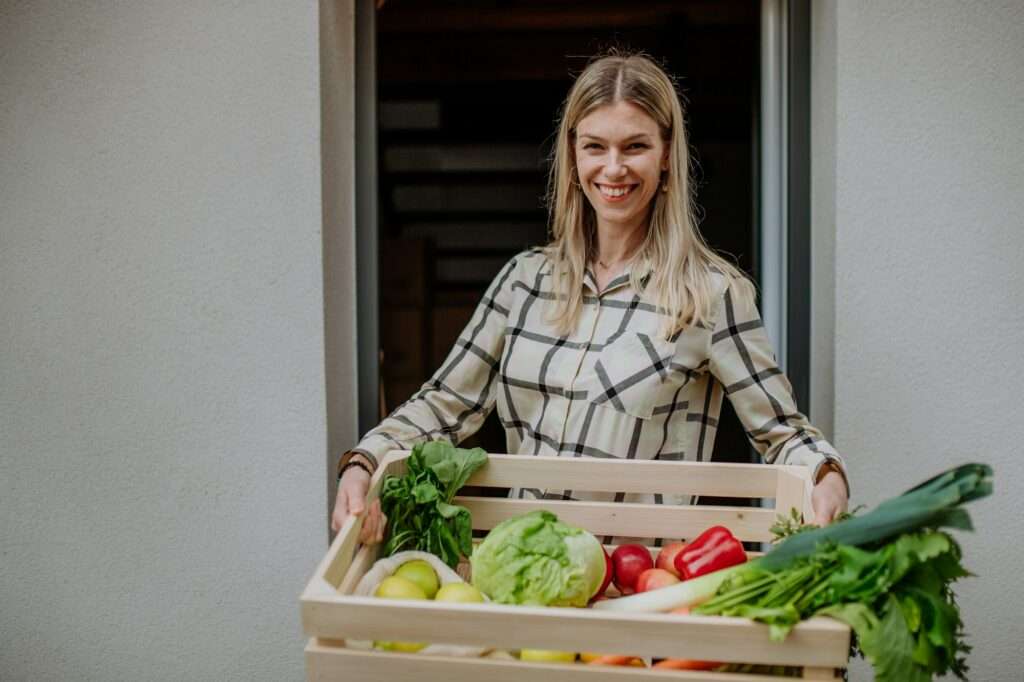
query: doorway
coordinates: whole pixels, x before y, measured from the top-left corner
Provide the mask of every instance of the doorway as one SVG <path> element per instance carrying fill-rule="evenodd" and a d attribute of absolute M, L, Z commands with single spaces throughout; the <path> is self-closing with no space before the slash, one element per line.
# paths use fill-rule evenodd
<path fill-rule="evenodd" d="M 620 1 L 560 2 L 537 0 L 468 3 L 439 0 L 390 0 L 377 7 L 375 37 L 377 125 L 379 344 L 383 351 L 380 375 L 384 409 L 389 411 L 413 394 L 443 361 L 495 273 L 517 251 L 547 242 L 546 213 L 543 204 L 547 166 L 559 108 L 573 81 L 591 55 L 611 46 L 644 50 L 676 76 L 685 105 L 703 234 L 714 249 L 728 255 L 760 284 L 757 215 L 757 126 L 760 97 L 760 3 L 756 0 L 656 2 L 625 9 Z M 724 401 L 713 457 L 715 461 L 757 461 L 729 401 Z M 504 432 L 494 414 L 467 444 L 498 453 L 506 450 Z"/>

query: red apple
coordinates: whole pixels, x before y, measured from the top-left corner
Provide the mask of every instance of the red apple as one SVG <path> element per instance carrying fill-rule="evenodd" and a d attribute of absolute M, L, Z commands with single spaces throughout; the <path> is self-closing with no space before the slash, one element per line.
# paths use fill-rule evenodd
<path fill-rule="evenodd" d="M 636 589 L 638 593 L 669 586 L 681 582 L 678 578 L 667 570 L 656 568 L 652 568 L 641 573 L 637 580 Z"/>
<path fill-rule="evenodd" d="M 654 567 L 654 563 L 647 548 L 636 544 L 625 544 L 616 548 L 611 557 L 614 570 L 614 583 L 623 595 L 631 594 L 636 591 L 636 582 L 641 573 Z"/>
<path fill-rule="evenodd" d="M 686 547 L 686 543 L 679 541 L 675 541 L 666 545 L 660 550 L 655 563 L 655 567 L 670 572 L 676 577 L 681 579 L 682 577 L 675 567 L 675 556 Z"/>

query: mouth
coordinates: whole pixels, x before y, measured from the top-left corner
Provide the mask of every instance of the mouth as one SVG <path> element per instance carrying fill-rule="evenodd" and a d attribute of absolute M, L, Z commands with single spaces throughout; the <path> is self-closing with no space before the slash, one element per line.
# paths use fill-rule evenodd
<path fill-rule="evenodd" d="M 638 185 L 633 184 L 619 185 L 609 185 L 594 183 L 598 188 L 600 194 L 605 201 L 612 203 L 620 202 L 626 200 L 632 193 Z"/>

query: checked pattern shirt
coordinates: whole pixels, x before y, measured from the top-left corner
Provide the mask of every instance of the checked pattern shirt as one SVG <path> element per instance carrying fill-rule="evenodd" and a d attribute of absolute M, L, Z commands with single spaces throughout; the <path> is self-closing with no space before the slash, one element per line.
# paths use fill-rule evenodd
<path fill-rule="evenodd" d="M 718 275 L 715 318 L 705 326 L 690 326 L 667 341 L 659 333 L 663 315 L 630 286 L 628 270 L 599 292 L 591 272 L 586 273 L 583 313 L 573 334 L 558 335 L 544 317 L 552 300 L 551 265 L 542 248 L 518 253 L 498 273 L 446 360 L 422 388 L 364 437 L 354 450 L 377 460 L 391 449 L 407 449 L 425 440 L 446 439 L 456 444 L 475 432 L 494 408 L 506 432 L 508 453 L 524 455 L 703 461 L 711 457 L 723 397 L 728 395 L 752 445 L 766 462 L 817 467 L 829 459 L 845 471 L 841 457 L 797 409 L 789 381 L 779 369 L 756 307 L 735 300 Z M 611 493 L 515 488 L 511 494 L 517 497 L 693 504 L 691 496 Z"/>

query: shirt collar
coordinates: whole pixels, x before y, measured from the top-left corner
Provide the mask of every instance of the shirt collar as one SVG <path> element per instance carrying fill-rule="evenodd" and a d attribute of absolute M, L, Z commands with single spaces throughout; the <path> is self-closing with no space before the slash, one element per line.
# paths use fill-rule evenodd
<path fill-rule="evenodd" d="M 647 261 L 629 264 L 620 274 L 610 281 L 603 291 L 599 291 L 597 284 L 596 277 L 590 264 L 588 264 L 584 277 L 584 285 L 589 288 L 594 295 L 602 296 L 629 284 L 631 274 L 633 270 L 637 270 L 641 275 L 640 281 L 642 286 L 646 285 L 653 269 Z"/>

